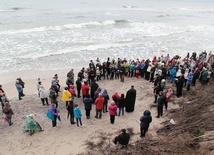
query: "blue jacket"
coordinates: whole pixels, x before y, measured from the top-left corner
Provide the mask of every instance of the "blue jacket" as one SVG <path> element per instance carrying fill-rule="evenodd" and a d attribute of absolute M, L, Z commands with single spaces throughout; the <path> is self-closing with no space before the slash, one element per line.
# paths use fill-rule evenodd
<path fill-rule="evenodd" d="M 129 67 L 131 71 L 134 71 L 135 69 L 135 65 L 133 64 L 132 63 Z"/>
<path fill-rule="evenodd" d="M 177 73 L 175 66 L 174 68 L 170 70 L 170 80 L 173 82 L 175 82 L 176 73 Z"/>
<path fill-rule="evenodd" d="M 190 71 L 187 77 L 187 84 L 192 84 L 193 77 L 193 73 L 191 72 Z"/>
<path fill-rule="evenodd" d="M 74 113 L 74 117 L 77 118 L 81 118 L 82 114 L 81 110 L 77 107 L 75 107 L 73 111 Z"/>
<path fill-rule="evenodd" d="M 142 70 L 144 69 L 145 65 L 146 64 L 140 64 L 139 68 Z"/>
<path fill-rule="evenodd" d="M 104 100 L 104 104 L 107 104 L 109 99 L 109 96 L 107 91 L 106 88 L 103 92 L 102 97 L 104 97 L 105 101 Z"/>
<path fill-rule="evenodd" d="M 18 92 L 22 92 L 23 89 L 21 84 L 17 83 L 15 85 L 17 89 Z"/>

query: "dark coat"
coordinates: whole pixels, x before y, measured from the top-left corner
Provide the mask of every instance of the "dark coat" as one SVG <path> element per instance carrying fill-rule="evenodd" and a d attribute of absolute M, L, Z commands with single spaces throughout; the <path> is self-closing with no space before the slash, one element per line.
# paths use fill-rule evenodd
<path fill-rule="evenodd" d="M 105 100 L 104 99 L 104 104 L 107 104 L 109 99 L 109 94 L 108 96 L 107 90 L 104 90 L 102 96 L 103 96 Z"/>
<path fill-rule="evenodd" d="M 140 123 L 141 128 L 148 129 L 150 124 L 152 121 L 151 112 L 149 110 L 145 110 L 144 113 L 144 115 L 140 118 L 141 124 Z"/>
<path fill-rule="evenodd" d="M 155 95 L 159 95 L 160 91 L 163 91 L 162 87 L 160 86 L 162 85 L 157 85 L 154 89 L 154 91 Z"/>
<path fill-rule="evenodd" d="M 177 90 L 177 97 L 183 96 L 182 95 L 182 91 L 184 83 L 185 80 L 183 76 L 179 78 L 176 84 Z"/>
<path fill-rule="evenodd" d="M 127 145 L 129 142 L 130 138 L 130 134 L 128 133 L 123 133 L 121 134 L 115 138 L 115 141 L 116 143 L 119 142 L 119 144 L 123 145 Z"/>
<path fill-rule="evenodd" d="M 92 100 L 94 98 L 94 94 L 97 89 L 99 88 L 98 84 L 94 81 L 92 81 L 90 87 L 91 87 L 90 91 Z"/>
<path fill-rule="evenodd" d="M 86 111 L 87 110 L 91 110 L 92 108 L 93 99 L 91 98 L 87 98 L 86 96 L 83 100 L 84 106 Z"/>
<path fill-rule="evenodd" d="M 78 79 L 76 82 L 77 90 L 80 90 L 82 86 L 81 80 Z"/>
<path fill-rule="evenodd" d="M 158 106 L 163 106 L 166 101 L 166 96 L 165 95 L 161 95 L 158 99 Z"/>
<path fill-rule="evenodd" d="M 126 99 L 124 98 L 119 98 L 118 103 L 119 101 L 118 107 L 125 107 L 126 105 Z"/>
<path fill-rule="evenodd" d="M 136 96 L 136 90 L 133 88 L 131 88 L 131 89 L 127 91 L 126 98 L 126 110 L 125 108 L 126 112 L 133 112 L 134 111 Z"/>
<path fill-rule="evenodd" d="M 67 77 L 66 83 L 68 86 L 73 85 L 73 80 L 69 77 Z"/>
<path fill-rule="evenodd" d="M 51 100 L 51 103 L 57 103 L 57 96 L 54 90 L 50 89 L 50 95 L 49 96 Z"/>

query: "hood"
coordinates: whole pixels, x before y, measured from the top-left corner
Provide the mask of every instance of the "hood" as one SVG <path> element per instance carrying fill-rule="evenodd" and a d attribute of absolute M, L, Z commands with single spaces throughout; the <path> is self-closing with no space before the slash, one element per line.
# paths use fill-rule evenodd
<path fill-rule="evenodd" d="M 100 87 L 96 90 L 99 92 L 101 92 L 101 88 Z"/>
<path fill-rule="evenodd" d="M 103 94 L 107 94 L 108 93 L 106 89 L 104 89 Z"/>
<path fill-rule="evenodd" d="M 75 87 L 72 85 L 68 86 L 72 89 Z"/>
<path fill-rule="evenodd" d="M 148 110 L 145 110 L 144 112 L 144 116 L 150 116 L 151 114 L 152 113 Z"/>

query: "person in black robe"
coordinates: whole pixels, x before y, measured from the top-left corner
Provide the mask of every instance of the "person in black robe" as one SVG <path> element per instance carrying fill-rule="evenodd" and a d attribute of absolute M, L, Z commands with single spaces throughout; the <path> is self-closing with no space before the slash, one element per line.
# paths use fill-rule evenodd
<path fill-rule="evenodd" d="M 82 85 L 82 83 L 80 78 L 79 76 L 76 82 L 77 90 L 77 97 L 80 98 L 81 97 L 80 93 Z"/>
<path fill-rule="evenodd" d="M 176 85 L 177 91 L 177 95 L 175 95 L 179 98 L 181 95 L 182 97 L 182 91 L 185 79 L 184 78 L 183 73 L 178 79 Z"/>
<path fill-rule="evenodd" d="M 92 99 L 94 99 L 94 96 L 95 92 L 99 87 L 95 80 L 94 79 L 91 83 L 90 88 L 91 86 L 90 91 L 91 95 L 90 93 Z"/>
<path fill-rule="evenodd" d="M 131 86 L 131 89 L 128 90 L 126 96 L 126 107 L 125 108 L 126 112 L 133 112 L 134 111 L 136 96 L 136 89 L 135 91 L 134 86 Z"/>

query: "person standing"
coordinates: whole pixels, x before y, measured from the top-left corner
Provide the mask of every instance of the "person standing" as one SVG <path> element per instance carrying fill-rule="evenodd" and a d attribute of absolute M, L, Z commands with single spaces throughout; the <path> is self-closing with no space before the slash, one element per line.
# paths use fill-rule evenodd
<path fill-rule="evenodd" d="M 184 83 L 184 79 L 185 81 L 183 74 L 181 74 L 178 79 L 176 85 L 177 90 L 177 94 L 176 94 L 178 98 L 181 96 L 182 96 L 182 92 Z"/>
<path fill-rule="evenodd" d="M 2 89 L 0 89 L 0 100 L 2 108 L 2 113 L 3 111 L 3 109 L 7 101 L 8 103 L 9 101 L 9 100 L 6 95 Z"/>
<path fill-rule="evenodd" d="M 93 98 L 94 100 L 94 96 L 96 91 L 99 87 L 95 80 L 92 80 L 90 87 L 91 88 L 90 92 L 92 100 Z"/>
<path fill-rule="evenodd" d="M 207 77 L 208 75 L 207 68 L 203 67 L 203 69 L 201 75 L 201 84 L 203 85 L 207 84 Z"/>
<path fill-rule="evenodd" d="M 82 86 L 82 94 L 83 100 L 88 93 L 89 95 L 89 91 L 90 89 L 88 85 L 87 81 L 84 81 L 84 84 Z"/>
<path fill-rule="evenodd" d="M 190 68 L 189 71 L 189 72 L 187 76 L 187 91 L 191 90 L 190 89 L 190 87 L 192 83 L 193 78 L 193 74 Z"/>
<path fill-rule="evenodd" d="M 136 96 L 136 90 L 135 90 L 133 85 L 132 84 L 131 89 L 128 90 L 126 96 L 126 101 L 127 105 L 126 103 L 126 110 L 125 108 L 126 112 L 133 112 L 134 111 Z"/>
<path fill-rule="evenodd" d="M 114 124 L 115 119 L 115 115 L 117 115 L 117 107 L 115 103 L 116 102 L 112 102 L 109 106 L 108 108 L 110 116 L 110 123 L 113 124 Z"/>
<path fill-rule="evenodd" d="M 23 95 L 22 96 L 23 92 L 23 88 L 19 81 L 20 80 L 16 80 L 16 84 L 15 85 L 18 92 L 18 96 L 19 100 L 22 100 L 22 98 L 21 98 Z"/>
<path fill-rule="evenodd" d="M 172 88 L 169 88 L 166 93 L 166 97 L 165 106 L 166 111 L 168 108 L 168 103 L 170 100 L 173 94 L 173 92 Z"/>
<path fill-rule="evenodd" d="M 151 112 L 149 110 L 145 110 L 143 114 L 144 115 L 140 117 L 140 123 L 141 121 L 140 126 L 140 132 L 141 130 L 140 134 L 141 133 L 140 137 L 142 138 L 146 136 L 145 135 L 148 130 L 149 126 L 152 121 Z"/>
<path fill-rule="evenodd" d="M 92 98 L 91 99 L 88 93 L 85 98 L 83 100 L 84 105 L 85 109 L 86 117 L 88 119 L 90 119 L 90 112 L 92 108 L 92 103 L 94 102 Z"/>
<path fill-rule="evenodd" d="M 14 113 L 9 103 L 7 102 L 4 107 L 3 110 L 3 111 L 6 116 L 9 126 L 11 126 L 13 124 L 12 121 L 12 115 L 14 115 Z"/>
<path fill-rule="evenodd" d="M 118 93 L 119 92 L 115 92 L 112 96 L 112 98 L 116 105 L 118 106 L 119 102 L 118 102 L 120 97 Z"/>
<path fill-rule="evenodd" d="M 161 86 L 161 83 L 159 81 L 156 86 L 154 88 L 154 95 L 155 99 L 154 103 L 157 103 L 158 96 L 160 91 L 164 91 L 163 90 Z"/>
<path fill-rule="evenodd" d="M 68 83 L 70 84 L 67 84 L 69 88 L 69 85 L 72 84 L 73 86 L 74 82 L 74 69 L 71 69 L 67 74 L 67 79 L 69 79 L 71 83 Z"/>
<path fill-rule="evenodd" d="M 123 116 L 124 114 L 124 108 L 126 104 L 126 100 L 123 93 L 122 95 L 121 93 L 121 96 L 118 101 L 119 103 L 118 105 L 119 111 L 118 117 L 119 116 L 121 115 L 121 112 Z"/>
<path fill-rule="evenodd" d="M 102 112 L 104 103 L 104 96 L 103 98 L 101 93 L 100 92 L 99 96 L 95 101 L 96 109 L 96 113 L 95 118 L 98 118 L 98 116 L 100 120 L 102 116 Z"/>
<path fill-rule="evenodd" d="M 21 95 L 22 97 L 26 95 L 23 93 L 23 89 L 25 88 L 25 82 L 22 81 L 21 77 L 20 77 L 16 79 L 18 80 L 20 85 L 22 86 L 22 90 Z"/>
<path fill-rule="evenodd" d="M 108 112 L 108 109 L 107 111 L 109 97 L 108 93 L 106 89 L 105 88 L 102 94 L 102 95 L 104 98 L 104 104 L 103 109 L 103 113 Z"/>
<path fill-rule="evenodd" d="M 50 89 L 49 96 L 51 100 L 51 104 L 56 104 L 56 109 L 58 106 L 57 95 L 54 88 L 52 86 Z"/>
<path fill-rule="evenodd" d="M 50 105 L 49 110 L 53 117 L 52 122 L 52 127 L 56 127 L 57 123 L 57 119 L 59 116 L 59 112 L 55 106 L 55 104 L 51 104 L 51 107 Z"/>
<path fill-rule="evenodd" d="M 68 87 L 65 87 L 62 93 L 62 95 L 61 100 L 65 102 L 66 102 L 66 107 L 67 107 L 69 102 L 71 99 L 71 94 L 68 90 Z"/>
<path fill-rule="evenodd" d="M 71 95 L 71 100 L 74 100 L 76 96 L 76 93 L 73 85 L 70 85 L 69 87 L 69 91 Z"/>
<path fill-rule="evenodd" d="M 81 119 L 82 115 L 82 113 L 80 109 L 79 110 L 78 104 L 75 104 L 74 111 L 74 116 L 76 119 L 77 126 L 79 129 L 79 122 L 81 127 L 83 126 Z"/>
<path fill-rule="evenodd" d="M 162 118 L 163 112 L 163 105 L 165 104 L 166 100 L 166 95 L 161 91 L 159 94 L 160 97 L 158 99 L 157 114 L 158 113 L 156 117 L 159 118 L 161 116 Z"/>
<path fill-rule="evenodd" d="M 74 113 L 73 108 L 74 110 L 74 104 L 72 99 L 70 102 L 69 100 L 67 107 L 66 107 L 68 112 L 67 116 L 67 120 L 70 116 L 70 122 L 71 124 L 75 124 L 74 119 Z"/>
<path fill-rule="evenodd" d="M 125 71 L 125 67 L 124 64 L 121 64 L 120 68 L 119 66 L 120 76 L 120 81 L 123 82 L 124 82 Z"/>
<path fill-rule="evenodd" d="M 78 77 L 78 79 L 76 81 L 77 93 L 77 97 L 80 98 L 81 97 L 80 93 L 82 84 L 81 81 L 80 77 Z"/>
<path fill-rule="evenodd" d="M 42 85 L 40 85 L 39 90 L 39 95 L 42 102 L 43 106 L 45 105 L 45 100 L 46 102 L 47 107 L 49 105 L 46 91 Z M 40 83 L 41 83 L 41 82 L 40 81 Z"/>

